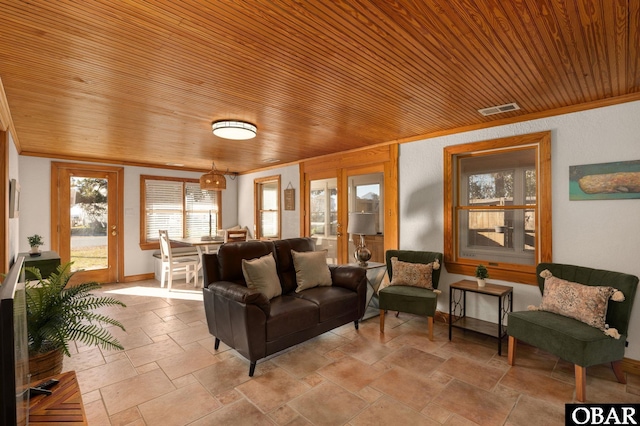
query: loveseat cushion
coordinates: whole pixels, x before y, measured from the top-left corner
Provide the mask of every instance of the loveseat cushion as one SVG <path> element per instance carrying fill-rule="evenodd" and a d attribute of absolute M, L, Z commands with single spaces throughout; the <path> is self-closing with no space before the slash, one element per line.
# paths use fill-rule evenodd
<path fill-rule="evenodd" d="M 521 311 L 508 314 L 508 334 L 524 342 L 554 354 L 564 360 L 585 367 L 596 365 L 611 361 L 611 359 L 622 359 L 624 355 L 626 336 L 622 335 L 619 340 L 613 339 L 596 328 L 577 320 L 550 312 L 540 311 Z"/>
<path fill-rule="evenodd" d="M 358 311 L 358 300 L 357 293 L 340 287 L 317 287 L 308 289 L 296 294 L 297 297 L 312 302 L 317 305 L 319 312 L 319 321 L 322 322 L 340 317 L 349 312 Z"/>
<path fill-rule="evenodd" d="M 217 254 L 218 266 L 218 280 L 235 282 L 241 284 L 246 285 L 242 269 L 242 259 L 250 259 L 259 258 L 274 252 L 274 246 L 272 242 L 268 241 L 249 241 L 245 242 L 227 243 L 220 246 Z"/>
<path fill-rule="evenodd" d="M 273 341 L 287 335 L 312 328 L 318 323 L 319 317 L 319 311 L 317 305 L 313 302 L 290 295 L 283 295 L 270 300 L 270 315 L 267 319 L 267 331 L 266 335 L 267 341 Z"/>

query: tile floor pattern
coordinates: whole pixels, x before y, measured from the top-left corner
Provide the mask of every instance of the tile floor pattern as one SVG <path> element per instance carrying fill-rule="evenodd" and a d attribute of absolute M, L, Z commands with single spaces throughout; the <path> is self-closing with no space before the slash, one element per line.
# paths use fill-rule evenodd
<path fill-rule="evenodd" d="M 427 339 L 426 319 L 405 314 L 387 316 L 386 332 L 381 336 L 377 317 L 364 321 L 358 332 L 349 324 L 258 362 L 254 378 L 248 376 L 249 362 L 223 344 L 215 352 L 213 337 L 208 334 L 200 289 L 178 282 L 171 293 L 159 288 L 159 282 L 152 280 L 135 283 L 104 285 L 101 292 L 123 300 L 129 307 L 102 309 L 125 324 L 126 332 L 111 328 L 125 347 L 125 351 L 107 351 L 92 347 L 75 346 L 72 357 L 65 358 L 64 370 L 76 370 L 90 425 L 362 425 L 389 424 L 424 425 L 564 425 L 564 404 L 575 401 L 573 366 L 534 348 L 520 344 L 516 367 L 509 368 L 505 355 L 497 356 L 495 339 L 456 329 L 450 343 L 446 324 L 436 323 L 433 343 Z M 607 365 L 587 369 L 587 402 L 640 403 L 640 376 L 628 375 L 628 385 L 619 384 Z M 506 355 L 506 340 L 502 351 Z"/>

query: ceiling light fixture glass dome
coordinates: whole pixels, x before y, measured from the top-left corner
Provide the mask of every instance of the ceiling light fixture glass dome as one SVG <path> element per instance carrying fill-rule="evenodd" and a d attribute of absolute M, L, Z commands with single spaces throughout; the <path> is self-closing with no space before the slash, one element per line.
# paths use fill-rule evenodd
<path fill-rule="evenodd" d="M 222 138 L 236 140 L 245 140 L 254 138 L 257 134 L 257 127 L 250 123 L 241 121 L 224 120 L 218 121 L 212 123 L 213 134 Z"/>

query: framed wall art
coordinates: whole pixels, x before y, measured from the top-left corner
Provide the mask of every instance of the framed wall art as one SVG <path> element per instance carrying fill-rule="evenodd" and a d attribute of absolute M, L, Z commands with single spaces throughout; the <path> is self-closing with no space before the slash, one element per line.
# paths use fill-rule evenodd
<path fill-rule="evenodd" d="M 15 218 L 19 217 L 20 193 L 20 188 L 19 184 L 16 179 L 10 179 L 9 186 L 9 218 Z"/>
<path fill-rule="evenodd" d="M 635 199 L 640 198 L 640 160 L 572 166 L 569 167 L 570 181 L 570 200 L 592 200 L 615 199 Z"/>

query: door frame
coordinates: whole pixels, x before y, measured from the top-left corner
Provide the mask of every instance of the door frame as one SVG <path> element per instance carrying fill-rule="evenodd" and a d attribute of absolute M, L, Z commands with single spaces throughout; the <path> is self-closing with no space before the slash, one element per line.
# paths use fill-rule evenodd
<path fill-rule="evenodd" d="M 362 174 L 384 171 L 384 250 L 397 249 L 399 244 L 398 197 L 398 143 L 329 155 L 301 162 L 299 166 L 301 192 L 302 192 L 300 223 L 301 236 L 310 236 L 310 226 L 307 217 L 310 207 L 310 180 L 336 177 L 338 185 L 339 224 L 346 224 L 348 220 L 348 177 L 355 173 Z M 345 232 L 339 231 L 342 235 L 338 237 L 338 255 L 339 263 L 348 263 L 348 235 L 345 227 L 341 227 Z"/>
<path fill-rule="evenodd" d="M 82 163 L 68 163 L 51 161 L 51 222 L 50 226 L 51 236 L 51 243 L 52 249 L 60 252 L 61 243 L 60 210 L 63 206 L 60 203 L 60 193 L 61 189 L 59 179 L 60 172 L 65 169 L 73 169 L 86 170 L 94 172 L 106 172 L 115 174 L 116 203 L 116 211 L 115 215 L 117 235 L 115 239 L 116 248 L 109 247 L 116 250 L 114 271 L 109 271 L 109 282 L 124 282 L 124 234 L 123 230 L 124 222 L 124 168 L 120 167 Z M 63 264 L 71 259 L 60 259 Z M 110 231 L 109 229 L 106 236 L 110 237 Z"/>

